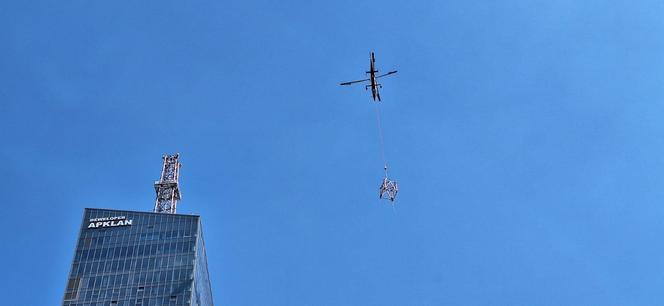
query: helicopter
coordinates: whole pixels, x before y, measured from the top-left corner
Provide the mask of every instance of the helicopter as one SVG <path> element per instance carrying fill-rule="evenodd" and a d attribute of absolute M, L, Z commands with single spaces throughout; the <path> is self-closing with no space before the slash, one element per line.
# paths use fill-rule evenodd
<path fill-rule="evenodd" d="M 370 59 L 370 70 L 365 73 L 369 74 L 369 78 L 365 79 L 347 82 L 340 83 L 340 85 L 350 85 L 356 83 L 360 83 L 370 81 L 370 85 L 365 85 L 365 90 L 371 87 L 372 91 L 372 97 L 374 101 L 378 100 L 379 103 L 381 100 L 379 90 L 379 88 L 382 88 L 382 85 L 378 83 L 377 79 L 380 78 L 397 73 L 397 71 L 395 70 L 378 76 L 375 74 L 379 71 L 375 67 L 375 57 L 374 52 L 371 52 Z"/>

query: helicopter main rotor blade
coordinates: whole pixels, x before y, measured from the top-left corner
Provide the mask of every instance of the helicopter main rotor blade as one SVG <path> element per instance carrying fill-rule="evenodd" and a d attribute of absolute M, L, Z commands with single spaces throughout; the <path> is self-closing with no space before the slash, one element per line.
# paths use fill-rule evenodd
<path fill-rule="evenodd" d="M 397 73 L 396 69 L 395 71 L 392 71 L 376 77 L 376 78 L 380 78 L 386 76 Z"/>
<path fill-rule="evenodd" d="M 348 82 L 340 83 L 340 85 L 350 85 L 356 83 L 365 82 L 371 80 L 369 79 L 362 79 L 364 80 L 360 80 L 352 81 Z"/>

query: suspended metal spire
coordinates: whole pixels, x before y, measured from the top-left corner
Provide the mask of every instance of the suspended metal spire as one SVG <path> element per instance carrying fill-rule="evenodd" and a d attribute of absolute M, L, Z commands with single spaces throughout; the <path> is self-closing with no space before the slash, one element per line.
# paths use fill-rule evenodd
<path fill-rule="evenodd" d="M 179 172 L 181 165 L 179 161 L 179 153 L 172 155 L 163 155 L 163 165 L 160 180 L 155 182 L 154 185 L 156 193 L 156 200 L 154 208 L 154 212 L 161 213 L 168 213 L 175 214 L 176 212 L 177 201 L 179 201 L 181 197 L 179 186 Z"/>
<path fill-rule="evenodd" d="M 380 189 L 379 198 L 382 199 L 387 199 L 391 201 L 394 201 L 398 192 L 398 185 L 396 181 L 389 179 L 387 172 L 387 165 L 384 166 L 385 176 L 382 182 L 379 191 Z"/>

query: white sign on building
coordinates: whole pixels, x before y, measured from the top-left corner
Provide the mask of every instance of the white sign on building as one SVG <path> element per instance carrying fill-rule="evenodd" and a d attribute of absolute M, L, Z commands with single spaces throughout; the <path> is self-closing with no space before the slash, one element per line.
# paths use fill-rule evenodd
<path fill-rule="evenodd" d="M 89 229 L 96 228 L 117 227 L 122 226 L 131 226 L 133 221 L 134 220 L 128 219 L 124 216 L 117 216 L 115 217 L 111 217 L 93 218 L 89 219 L 89 224 L 87 228 Z"/>

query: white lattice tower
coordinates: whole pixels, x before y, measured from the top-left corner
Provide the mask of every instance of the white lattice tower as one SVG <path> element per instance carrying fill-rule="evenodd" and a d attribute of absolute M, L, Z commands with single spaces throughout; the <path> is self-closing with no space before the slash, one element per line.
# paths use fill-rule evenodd
<path fill-rule="evenodd" d="M 154 212 L 161 213 L 169 213 L 174 214 L 176 213 L 177 203 L 180 200 L 181 196 L 179 188 L 179 172 L 181 165 L 179 161 L 179 153 L 172 155 L 163 155 L 163 165 L 160 180 L 155 182 L 154 185 L 156 193 L 156 199 L 154 208 Z"/>

